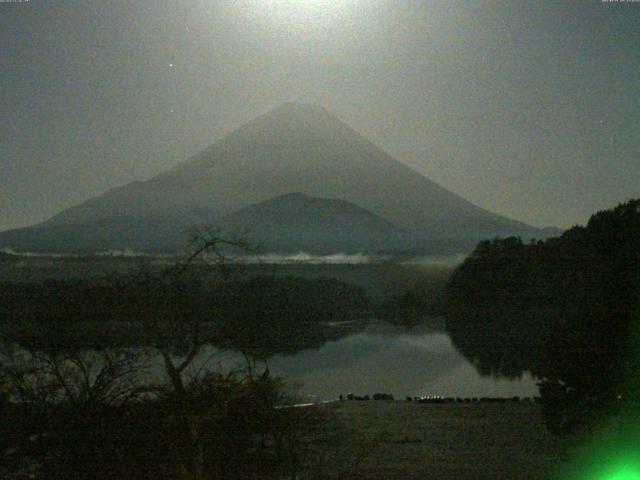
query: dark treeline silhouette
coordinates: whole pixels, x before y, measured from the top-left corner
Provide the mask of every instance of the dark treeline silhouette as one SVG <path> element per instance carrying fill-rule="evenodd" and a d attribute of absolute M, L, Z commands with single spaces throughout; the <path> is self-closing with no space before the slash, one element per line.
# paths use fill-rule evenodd
<path fill-rule="evenodd" d="M 56 349 L 56 345 L 86 347 L 134 345 L 145 341 L 139 328 L 149 316 L 171 318 L 172 330 L 165 333 L 178 343 L 183 333 L 179 327 L 186 326 L 196 318 L 210 334 L 212 344 L 244 352 L 260 358 L 266 358 L 275 354 L 291 354 L 306 348 L 318 347 L 327 340 L 346 332 L 325 325 L 329 322 L 363 319 L 371 306 L 363 290 L 333 279 L 308 279 L 290 276 L 282 277 L 263 275 L 246 278 L 231 279 L 221 282 L 209 279 L 204 275 L 193 275 L 171 284 L 171 288 L 160 288 L 149 290 L 148 286 L 164 274 L 155 272 L 122 277 L 92 280 L 52 280 L 33 283 L 0 282 L 0 314 L 6 333 L 13 332 L 14 341 L 31 347 Z M 120 335 L 104 336 L 99 326 L 125 322 L 128 333 L 116 330 Z M 88 329 L 86 324 L 93 324 L 96 328 Z M 85 328 L 78 328 L 77 323 L 82 323 Z M 43 336 L 45 330 L 54 332 Z"/>
<path fill-rule="evenodd" d="M 394 292 L 376 305 L 376 316 L 390 323 L 410 328 L 417 326 L 429 326 L 439 329 L 443 328 L 443 322 L 446 285 L 454 269 L 453 265 L 427 267 L 429 272 L 427 276 L 423 275 L 424 270 L 415 270 L 413 282 L 403 285 L 397 285 Z"/>
<path fill-rule="evenodd" d="M 442 317 L 444 310 L 443 306 L 444 298 L 443 289 L 425 290 L 414 288 L 395 295 L 376 310 L 377 317 L 392 323 L 410 327 L 423 324 L 430 324 L 437 325 L 440 323 L 436 317 Z"/>
<path fill-rule="evenodd" d="M 11 255 L 5 252 L 0 251 L 0 262 L 9 262 L 15 260 L 16 260 L 17 257 L 13 255 Z"/>
<path fill-rule="evenodd" d="M 303 349 L 318 348 L 328 340 L 337 338 L 353 329 L 338 329 L 327 324 L 331 322 L 340 322 L 366 319 L 370 306 L 363 289 L 332 279 L 305 279 L 291 276 L 281 277 L 262 275 L 245 280 L 226 282 L 217 293 L 215 305 L 211 308 L 220 315 L 223 341 L 220 345 L 244 352 L 255 358 L 264 359 L 277 354 L 293 354 Z"/>
<path fill-rule="evenodd" d="M 447 287 L 447 328 L 454 343 L 481 373 L 516 377 L 528 370 L 541 380 L 541 394 L 550 425 L 560 433 L 566 433 L 578 424 L 580 413 L 587 419 L 608 410 L 614 399 L 637 398 L 638 349 L 640 313 L 640 200 L 633 200 L 593 215 L 585 227 L 574 227 L 558 238 L 524 244 L 519 238 L 479 242 L 475 250 L 453 274 Z"/>

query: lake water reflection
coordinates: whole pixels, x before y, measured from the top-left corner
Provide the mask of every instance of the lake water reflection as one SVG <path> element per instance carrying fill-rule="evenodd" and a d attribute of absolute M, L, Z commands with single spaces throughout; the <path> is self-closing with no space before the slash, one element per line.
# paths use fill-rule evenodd
<path fill-rule="evenodd" d="M 418 327 L 409 330 L 403 328 L 377 322 L 368 326 L 362 331 L 350 334 L 323 344 L 320 348 L 303 350 L 293 355 L 280 355 L 270 358 L 267 363 L 271 372 L 285 378 L 289 386 L 306 398 L 316 401 L 336 399 L 340 394 L 351 392 L 357 395 L 372 394 L 378 392 L 393 393 L 396 397 L 432 395 L 459 397 L 488 396 L 511 396 L 530 397 L 538 394 L 538 389 L 533 378 L 528 374 L 516 380 L 481 377 L 472 365 L 456 349 L 446 333 Z M 230 354 L 225 356 L 224 363 L 228 364 L 240 361 L 242 357 Z"/>

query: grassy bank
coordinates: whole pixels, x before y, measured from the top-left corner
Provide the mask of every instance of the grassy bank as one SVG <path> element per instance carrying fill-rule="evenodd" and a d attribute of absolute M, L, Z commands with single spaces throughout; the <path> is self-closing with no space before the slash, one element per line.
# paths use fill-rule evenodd
<path fill-rule="evenodd" d="M 563 445 L 546 430 L 538 404 L 529 403 L 443 404 L 434 405 L 395 401 L 371 401 L 367 402 L 346 401 L 329 404 L 326 408 L 331 414 L 331 439 L 318 446 L 322 478 L 383 479 L 466 479 L 470 480 L 489 479 L 493 480 L 538 479 L 548 478 L 562 457 Z"/>

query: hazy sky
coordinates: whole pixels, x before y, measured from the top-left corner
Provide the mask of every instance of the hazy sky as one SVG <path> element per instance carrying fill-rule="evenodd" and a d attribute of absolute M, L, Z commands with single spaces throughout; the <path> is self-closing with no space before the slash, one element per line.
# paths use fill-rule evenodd
<path fill-rule="evenodd" d="M 640 2 L 563 1 L 443 2 L 396 0 L 204 0 L 48 1 L 0 2 L 0 229 L 28 225 L 119 184 L 149 177 L 192 155 L 255 116 L 286 101 L 320 103 L 391 154 L 442 185 L 485 208 L 538 226 L 584 224 L 590 213 L 640 194 Z"/>

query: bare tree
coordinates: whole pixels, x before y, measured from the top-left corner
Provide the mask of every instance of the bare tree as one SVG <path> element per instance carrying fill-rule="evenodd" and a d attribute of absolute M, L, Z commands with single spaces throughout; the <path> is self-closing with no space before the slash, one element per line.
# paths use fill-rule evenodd
<path fill-rule="evenodd" d="M 71 404 L 93 404 L 116 405 L 125 403 L 140 394 L 141 374 L 144 368 L 139 352 L 128 349 L 108 349 L 97 351 L 86 351 L 68 350 L 52 352 L 34 351 L 25 350 L 15 344 L 4 342 L 0 355 L 2 362 L 2 384 L 5 397 L 15 402 L 37 404 L 53 404 L 63 402 Z"/>
<path fill-rule="evenodd" d="M 45 460 L 44 478 L 59 475 L 77 478 L 94 474 L 99 465 L 105 478 L 121 478 L 136 471 L 159 478 L 202 480 L 206 478 L 294 478 L 303 466 L 304 437 L 322 421 L 316 410 L 279 408 L 283 399 L 282 384 L 267 371 L 256 371 L 254 361 L 247 356 L 247 368 L 226 372 L 195 368 L 207 344 L 220 341 L 218 330 L 208 325 L 213 314 L 199 305 L 201 297 L 215 293 L 215 289 L 198 287 L 198 282 L 225 282 L 230 272 L 228 249 L 251 250 L 248 242 L 241 238 L 228 239 L 209 228 L 197 228 L 190 234 L 193 247 L 188 255 L 159 273 L 145 270 L 132 277 L 115 280 L 105 291 L 105 299 L 95 298 L 103 310 L 120 309 L 129 317 L 137 317 L 141 323 L 145 348 L 81 350 L 27 351 L 8 342 L 2 356 L 1 379 L 5 398 L 14 398 L 19 403 L 37 406 L 45 413 L 33 422 L 43 445 L 37 457 Z M 159 360 L 167 382 L 149 382 L 144 374 L 146 364 Z M 15 430 L 20 431 L 21 423 L 13 411 Z M 33 436 L 25 429 L 24 441 Z"/>
<path fill-rule="evenodd" d="M 241 237 L 229 239 L 221 237 L 217 229 L 205 226 L 191 228 L 189 241 L 193 248 L 185 258 L 166 269 L 158 279 L 147 282 L 139 293 L 143 301 L 156 302 L 155 311 L 143 316 L 144 333 L 161 355 L 166 373 L 171 383 L 175 395 L 182 398 L 185 394 L 185 373 L 202 349 L 212 338 L 203 334 L 203 317 L 196 312 L 186 316 L 179 310 L 180 304 L 174 300 L 182 293 L 188 295 L 186 281 L 195 274 L 210 271 L 212 267 L 216 268 L 221 279 L 226 279 L 229 272 L 229 259 L 222 249 L 231 248 L 247 252 L 252 249 L 249 242 Z M 187 328 L 186 339 L 188 344 L 186 353 L 178 360 L 172 356 L 171 342 L 166 342 L 162 335 L 171 336 L 165 330 L 166 325 L 170 328 Z M 147 305 L 147 309 L 153 310 L 155 306 Z"/>

